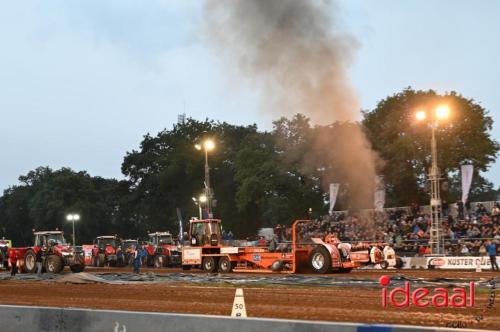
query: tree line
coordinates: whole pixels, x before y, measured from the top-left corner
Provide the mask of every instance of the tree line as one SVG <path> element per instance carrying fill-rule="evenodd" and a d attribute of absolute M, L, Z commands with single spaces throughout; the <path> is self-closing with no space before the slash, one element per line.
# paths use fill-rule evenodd
<path fill-rule="evenodd" d="M 500 145 L 489 135 L 494 121 L 479 103 L 453 92 L 441 95 L 431 90 L 419 91 L 408 88 L 379 102 L 374 110 L 363 111 L 363 119 L 358 123 L 338 122 L 326 125 L 314 125 L 302 114 L 276 120 L 271 131 L 259 131 L 256 125 L 242 126 L 211 120 L 200 121 L 189 119 L 155 135 L 145 135 L 138 149 L 129 152 L 125 155 L 121 168 L 124 180 L 108 179 L 65 168 L 54 170 L 48 167 L 40 167 L 19 177 L 19 183 L 6 189 L 0 199 L 0 235 L 13 240 L 17 245 L 30 244 L 32 229 L 43 230 L 61 229 L 71 235 L 71 225 L 64 220 L 67 213 L 81 214 L 76 233 L 78 243 L 90 243 L 95 236 L 117 233 L 127 239 L 145 236 L 148 231 L 167 230 L 178 232 L 178 209 L 185 223 L 190 217 L 198 215 L 198 209 L 191 198 L 202 193 L 204 173 L 204 155 L 193 148 L 194 144 L 211 137 L 216 143 L 216 149 L 209 155 L 211 182 L 217 203 L 213 213 L 223 220 L 223 228 L 232 230 L 237 236 L 253 235 L 258 228 L 290 223 L 295 219 L 313 217 L 326 214 L 328 209 L 328 183 L 334 181 L 341 183 L 336 209 L 349 209 L 349 184 L 332 175 L 340 174 L 334 159 L 325 161 L 337 135 L 348 133 L 356 126 L 362 126 L 373 148 L 378 153 L 377 173 L 383 175 L 387 195 L 386 206 L 404 206 L 414 202 L 426 204 L 429 198 L 425 175 L 430 165 L 430 130 L 424 125 L 415 123 L 413 116 L 417 107 L 428 107 L 444 102 L 450 105 L 453 117 L 437 129 L 439 162 L 445 181 L 443 195 L 450 203 L 461 196 L 459 168 L 461 164 L 474 164 L 475 170 L 470 200 L 495 200 L 500 191 L 481 175 L 495 161 Z M 311 146 L 317 135 L 326 135 L 331 145 Z"/>

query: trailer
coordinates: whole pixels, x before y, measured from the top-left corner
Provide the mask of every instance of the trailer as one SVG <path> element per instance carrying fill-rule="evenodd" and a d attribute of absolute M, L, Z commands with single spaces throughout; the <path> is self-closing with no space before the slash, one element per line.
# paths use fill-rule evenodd
<path fill-rule="evenodd" d="M 182 266 L 185 271 L 194 268 L 200 268 L 208 273 L 217 271 L 222 273 L 237 272 L 267 272 L 294 273 L 311 271 L 315 273 L 344 272 L 349 272 L 354 268 L 360 266 L 351 260 L 349 251 L 346 246 L 316 237 L 305 239 L 299 237 L 298 228 L 311 222 L 310 220 L 296 220 L 292 226 L 292 240 L 283 246 L 225 246 L 221 245 L 221 221 L 216 219 L 195 219 L 190 221 L 189 234 L 189 245 L 182 247 Z"/>

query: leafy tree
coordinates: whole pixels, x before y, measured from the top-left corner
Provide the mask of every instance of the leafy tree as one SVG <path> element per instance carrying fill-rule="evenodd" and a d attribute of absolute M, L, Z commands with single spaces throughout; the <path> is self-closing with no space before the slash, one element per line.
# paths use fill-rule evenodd
<path fill-rule="evenodd" d="M 179 208 L 182 212 L 184 219 L 194 216 L 198 216 L 198 209 L 193 203 L 192 197 L 200 195 L 203 189 L 204 169 L 204 154 L 194 149 L 194 144 L 211 137 L 216 143 L 216 150 L 209 155 L 209 162 L 211 169 L 211 185 L 214 190 L 215 198 L 222 203 L 214 208 L 215 215 L 223 219 L 226 228 L 231 228 L 238 224 L 239 215 L 234 202 L 238 185 L 234 181 L 234 159 L 240 143 L 245 136 L 256 132 L 256 126 L 237 126 L 209 121 L 200 122 L 189 118 L 185 124 L 178 124 L 171 130 L 164 130 L 154 137 L 146 135 L 140 146 L 140 150 L 128 153 L 122 165 L 122 172 L 128 178 L 130 185 L 131 204 L 134 208 L 133 217 L 141 227 L 142 231 L 158 229 L 168 229 L 176 232 L 178 224 L 176 209 Z"/>
<path fill-rule="evenodd" d="M 498 143 L 490 137 L 493 121 L 486 110 L 472 99 L 468 99 L 455 92 L 447 93 L 441 96 L 432 90 L 424 91 L 418 91 L 408 88 L 401 92 L 380 101 L 375 109 L 364 113 L 363 125 L 374 148 L 385 162 L 380 171 L 384 175 L 388 194 L 388 205 L 393 206 L 404 205 L 416 201 L 423 203 L 427 201 L 428 196 L 425 191 L 426 175 L 431 164 L 430 151 L 430 129 L 423 123 L 416 123 L 415 118 L 415 113 L 418 109 L 433 110 L 440 104 L 448 104 L 451 110 L 451 117 L 446 121 L 441 122 L 436 131 L 436 136 L 438 148 L 438 164 L 445 178 L 451 173 L 457 172 L 461 164 L 472 164 L 477 169 L 475 182 L 479 182 L 480 172 L 486 171 L 495 159 L 500 147 Z"/>
<path fill-rule="evenodd" d="M 75 227 L 78 243 L 88 242 L 98 235 L 111 234 L 118 229 L 115 213 L 118 209 L 118 198 L 116 189 L 118 181 L 105 179 L 98 177 L 91 177 L 87 172 L 75 172 L 67 168 L 54 171 L 47 167 L 40 167 L 19 178 L 21 184 L 10 188 L 5 191 L 0 201 L 0 227 L 5 227 L 7 236 L 12 237 L 17 243 L 30 244 L 32 240 L 31 230 L 52 230 L 56 229 L 64 230 L 67 238 L 71 241 L 72 225 L 66 222 L 65 218 L 68 213 L 80 213 L 81 219 Z"/>

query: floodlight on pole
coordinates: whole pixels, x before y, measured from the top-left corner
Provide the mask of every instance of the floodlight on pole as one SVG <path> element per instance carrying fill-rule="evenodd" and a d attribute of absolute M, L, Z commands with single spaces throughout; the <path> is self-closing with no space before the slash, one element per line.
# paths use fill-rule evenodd
<path fill-rule="evenodd" d="M 436 117 L 437 119 L 442 120 L 447 119 L 449 116 L 450 111 L 448 106 L 446 105 L 442 105 L 438 107 L 437 107 L 435 111 Z"/>
<path fill-rule="evenodd" d="M 72 222 L 73 236 L 73 246 L 77 245 L 76 244 L 75 229 L 75 221 L 76 221 L 80 220 L 80 215 L 78 214 L 69 214 L 66 216 L 66 220 Z"/>
<path fill-rule="evenodd" d="M 450 113 L 450 108 L 446 105 L 441 105 L 434 109 L 434 113 L 429 111 L 431 118 L 428 122 L 431 129 L 431 167 L 428 175 L 428 179 L 431 185 L 431 198 L 430 202 L 431 212 L 431 221 L 429 245 L 430 245 L 432 254 L 437 255 L 444 255 L 444 248 L 443 237 L 441 233 L 441 209 L 440 186 L 441 175 L 438 167 L 437 152 L 436 131 L 440 120 L 444 120 L 448 118 Z M 427 117 L 427 112 L 420 110 L 415 113 L 417 121 L 424 121 Z"/>
<path fill-rule="evenodd" d="M 415 115 L 417 120 L 420 121 L 422 121 L 426 119 L 427 115 L 425 111 L 419 110 L 421 111 L 417 111 Z"/>
<path fill-rule="evenodd" d="M 215 142 L 211 139 L 206 139 L 200 144 L 195 144 L 195 149 L 200 150 L 204 150 L 205 158 L 205 174 L 204 189 L 204 193 L 206 200 L 205 202 L 208 214 L 211 219 L 212 215 L 212 203 L 214 196 L 210 184 L 210 168 L 208 162 L 208 152 L 215 149 Z"/>

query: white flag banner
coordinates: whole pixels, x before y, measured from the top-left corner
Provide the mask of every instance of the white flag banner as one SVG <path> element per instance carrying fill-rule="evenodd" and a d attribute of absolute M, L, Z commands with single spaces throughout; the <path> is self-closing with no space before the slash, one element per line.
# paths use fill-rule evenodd
<path fill-rule="evenodd" d="M 329 198 L 330 203 L 329 214 L 332 214 L 337 198 L 340 184 L 336 183 L 332 183 L 331 185 L 330 183 L 330 200 Z"/>
<path fill-rule="evenodd" d="M 385 189 L 382 176 L 377 176 L 375 179 L 375 183 L 374 202 L 374 206 L 375 210 L 380 211 L 382 211 L 384 207 L 385 203 Z"/>
<path fill-rule="evenodd" d="M 461 167 L 462 181 L 462 202 L 465 204 L 468 199 L 469 194 L 471 186 L 473 175 L 473 165 L 462 165 Z"/>

